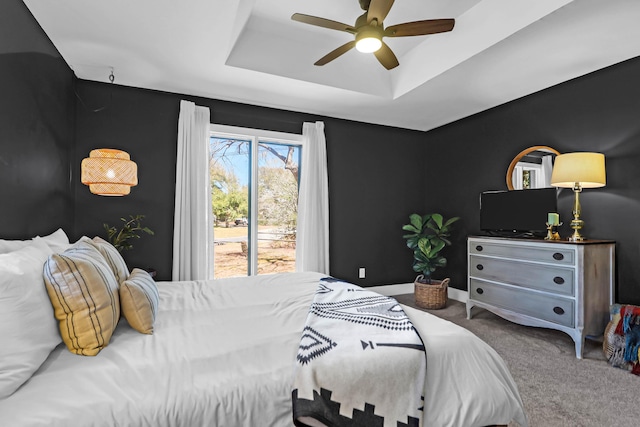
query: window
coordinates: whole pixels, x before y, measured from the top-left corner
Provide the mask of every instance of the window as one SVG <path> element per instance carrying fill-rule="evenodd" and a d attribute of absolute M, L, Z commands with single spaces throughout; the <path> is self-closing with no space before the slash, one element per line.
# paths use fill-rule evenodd
<path fill-rule="evenodd" d="M 219 278 L 281 272 L 295 271 L 295 250 L 297 219 L 297 209 L 302 143 L 302 135 L 289 134 L 217 125 L 212 125 L 210 140 L 210 173 L 212 188 L 212 208 L 214 216 L 214 277 Z"/>

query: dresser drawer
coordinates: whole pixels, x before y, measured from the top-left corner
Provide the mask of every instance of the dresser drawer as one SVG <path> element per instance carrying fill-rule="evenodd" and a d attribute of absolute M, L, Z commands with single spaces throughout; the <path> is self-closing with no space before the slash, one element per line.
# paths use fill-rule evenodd
<path fill-rule="evenodd" d="M 522 289 L 507 287 L 482 281 L 475 279 L 470 279 L 470 299 L 482 302 L 518 313 L 545 320 L 568 327 L 574 327 L 574 300 L 550 295 L 542 294 Z"/>
<path fill-rule="evenodd" d="M 575 265 L 575 252 L 570 248 L 559 245 L 552 245 L 555 247 L 542 247 L 539 244 L 534 246 L 513 244 L 514 243 L 503 244 L 491 242 L 473 241 L 469 241 L 468 246 L 469 254 L 475 254 L 508 258 L 513 259 L 541 262 L 545 262 L 562 265 Z"/>
<path fill-rule="evenodd" d="M 473 277 L 506 283 L 518 286 L 546 291 L 561 295 L 574 296 L 574 269 L 570 267 L 528 263 L 502 259 L 470 255 L 469 260 L 469 275 Z"/>

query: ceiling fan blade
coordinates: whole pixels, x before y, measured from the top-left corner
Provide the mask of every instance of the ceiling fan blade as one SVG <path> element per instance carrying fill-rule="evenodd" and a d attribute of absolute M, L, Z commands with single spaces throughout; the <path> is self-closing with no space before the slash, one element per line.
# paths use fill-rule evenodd
<path fill-rule="evenodd" d="M 325 65 L 329 62 L 334 60 L 354 47 L 356 42 L 353 40 L 343 45 L 332 51 L 314 63 L 314 65 L 319 66 Z"/>
<path fill-rule="evenodd" d="M 367 22 L 370 23 L 373 19 L 377 19 L 378 24 L 381 24 L 388 14 L 395 0 L 371 0 L 368 11 L 367 18 Z"/>
<path fill-rule="evenodd" d="M 399 65 L 399 63 L 395 55 L 386 43 L 383 42 L 381 48 L 373 53 L 379 61 L 387 70 L 391 70 Z"/>
<path fill-rule="evenodd" d="M 298 13 L 294 13 L 291 18 L 292 20 L 308 24 L 317 26 L 351 33 L 355 33 L 355 28 L 349 25 L 335 21 L 323 18 Z"/>
<path fill-rule="evenodd" d="M 452 30 L 455 24 L 455 19 L 438 19 L 434 20 L 427 20 L 411 22 L 395 25 L 386 28 L 383 35 L 390 37 L 394 37 L 415 36 L 432 34 L 450 31 Z"/>

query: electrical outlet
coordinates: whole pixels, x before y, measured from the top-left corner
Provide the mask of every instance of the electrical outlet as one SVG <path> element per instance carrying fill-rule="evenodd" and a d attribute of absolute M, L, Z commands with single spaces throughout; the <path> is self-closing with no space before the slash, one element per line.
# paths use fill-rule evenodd
<path fill-rule="evenodd" d="M 359 277 L 360 279 L 364 279 L 366 275 L 365 269 L 364 267 L 360 267 L 359 270 Z"/>

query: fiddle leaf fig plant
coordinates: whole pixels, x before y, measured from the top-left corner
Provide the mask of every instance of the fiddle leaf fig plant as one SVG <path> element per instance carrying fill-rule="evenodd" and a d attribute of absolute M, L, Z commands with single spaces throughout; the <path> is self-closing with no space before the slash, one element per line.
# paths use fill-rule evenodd
<path fill-rule="evenodd" d="M 402 230 L 409 232 L 403 236 L 407 241 L 407 247 L 412 250 L 414 255 L 413 266 L 413 270 L 421 274 L 425 283 L 431 284 L 432 274 L 437 268 L 446 266 L 447 262 L 446 258 L 440 254 L 445 246 L 452 245 L 449 239 L 451 232 L 452 224 L 461 218 L 455 217 L 445 220 L 441 214 L 437 213 L 423 215 L 415 214 L 410 215 L 410 224 L 403 225 Z"/>
<path fill-rule="evenodd" d="M 140 233 L 143 232 L 150 235 L 154 235 L 153 231 L 147 227 L 143 227 L 141 223 L 145 216 L 143 215 L 130 215 L 129 219 L 123 218 L 119 218 L 124 224 L 119 228 L 105 223 L 103 226 L 106 231 L 109 242 L 120 252 L 134 248 L 130 240 L 141 238 Z"/>

